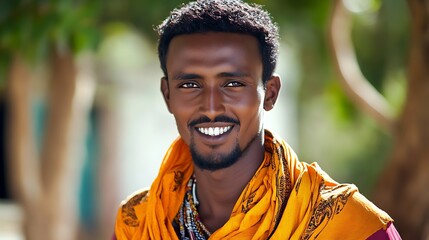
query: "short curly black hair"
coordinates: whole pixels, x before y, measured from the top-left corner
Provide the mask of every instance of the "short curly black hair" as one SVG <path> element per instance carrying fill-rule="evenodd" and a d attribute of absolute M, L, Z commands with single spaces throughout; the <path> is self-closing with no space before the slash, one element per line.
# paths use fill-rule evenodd
<path fill-rule="evenodd" d="M 210 32 L 226 32 L 248 34 L 257 38 L 262 59 L 263 67 L 262 81 L 265 84 L 267 80 L 271 78 L 276 66 L 278 56 L 279 40 L 278 27 L 272 20 L 269 14 L 258 5 L 245 3 L 240 0 L 198 0 L 184 5 L 172 11 L 169 17 L 162 22 L 156 29 L 159 35 L 158 48 L 158 52 L 161 68 L 167 78 L 166 59 L 169 45 L 172 39 L 176 36 L 186 34 Z"/>

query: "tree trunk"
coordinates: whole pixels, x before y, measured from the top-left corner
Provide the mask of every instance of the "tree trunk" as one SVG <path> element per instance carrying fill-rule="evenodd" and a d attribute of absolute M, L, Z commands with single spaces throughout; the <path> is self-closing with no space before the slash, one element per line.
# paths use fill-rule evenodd
<path fill-rule="evenodd" d="M 83 161 L 84 138 L 86 131 L 87 117 L 94 96 L 95 82 L 90 70 L 82 71 L 78 74 L 78 69 L 73 56 L 69 53 L 61 53 L 55 50 L 50 63 L 51 74 L 49 85 L 46 122 L 43 143 L 39 160 L 35 147 L 35 140 L 32 135 L 31 98 L 31 76 L 24 63 L 17 57 L 12 64 L 8 84 L 8 93 L 10 108 L 9 128 L 11 180 L 16 198 L 23 208 L 24 212 L 24 233 L 27 240 L 73 240 L 77 239 L 78 187 L 80 183 L 80 172 Z M 83 63 L 81 70 L 85 70 L 85 66 L 90 68 L 93 66 Z"/>
<path fill-rule="evenodd" d="M 43 218 L 37 210 L 42 209 L 40 205 L 40 200 L 42 196 L 42 190 L 39 161 L 36 149 L 32 123 L 31 110 L 32 98 L 32 76 L 29 65 L 18 55 L 13 58 L 10 68 L 7 85 L 7 103 L 9 106 L 7 134 L 9 176 L 11 187 L 13 197 L 19 202 L 25 214 L 23 222 L 23 228 L 25 236 L 41 236 L 43 233 Z"/>
<path fill-rule="evenodd" d="M 395 144 L 387 167 L 383 173 L 375 194 L 375 201 L 395 218 L 395 224 L 404 239 L 429 239 L 429 193 L 428 189 L 429 175 L 429 77 L 429 1 L 408 0 L 411 13 L 411 36 L 408 72 L 408 81 L 407 98 L 394 135 Z"/>
<path fill-rule="evenodd" d="M 120 201 L 118 192 L 119 192 L 117 173 L 119 167 L 118 144 L 118 114 L 116 109 L 105 102 L 99 105 L 99 134 L 98 138 L 100 142 L 100 163 L 98 173 L 98 188 L 99 212 L 98 217 L 99 225 L 99 229 L 98 233 L 99 239 L 111 239 L 114 232 L 114 226 L 118 205 Z"/>
<path fill-rule="evenodd" d="M 50 86 L 47 106 L 48 111 L 46 117 L 44 141 L 41 155 L 42 163 L 42 182 L 44 187 L 45 217 L 46 226 L 49 230 L 46 235 L 46 239 L 76 239 L 77 225 L 77 178 L 77 168 L 80 164 L 80 160 L 71 158 L 73 141 L 72 137 L 73 131 L 73 103 L 77 88 L 77 70 L 73 56 L 67 53 L 61 54 L 55 50 L 50 59 L 51 73 L 49 85 Z"/>

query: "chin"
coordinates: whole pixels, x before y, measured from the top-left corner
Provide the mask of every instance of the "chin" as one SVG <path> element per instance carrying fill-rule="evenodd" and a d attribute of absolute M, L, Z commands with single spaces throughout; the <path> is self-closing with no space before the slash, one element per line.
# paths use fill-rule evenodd
<path fill-rule="evenodd" d="M 238 161 L 242 154 L 241 148 L 237 144 L 232 151 L 226 154 L 211 154 L 204 156 L 198 152 L 193 144 L 191 144 L 190 149 L 192 157 L 193 163 L 199 168 L 205 170 L 214 171 L 230 167 Z"/>

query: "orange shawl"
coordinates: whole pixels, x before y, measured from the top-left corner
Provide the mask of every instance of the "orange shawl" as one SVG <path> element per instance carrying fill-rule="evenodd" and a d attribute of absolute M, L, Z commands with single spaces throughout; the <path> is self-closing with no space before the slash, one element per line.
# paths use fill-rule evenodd
<path fill-rule="evenodd" d="M 392 220 L 386 213 L 379 209 L 360 194 L 355 186 L 350 184 L 339 184 L 333 180 L 314 163 L 310 165 L 306 163 L 299 162 L 293 150 L 283 141 L 279 140 L 266 130 L 265 135 L 265 157 L 263 163 L 243 191 L 236 204 L 227 223 L 211 235 L 210 239 L 316 239 L 365 239 L 378 230 L 385 227 Z M 172 225 L 173 220 L 184 198 L 187 183 L 193 172 L 193 167 L 188 147 L 180 138 L 171 145 L 165 156 L 157 177 L 148 191 L 140 191 L 124 202 L 118 212 L 115 229 L 115 233 L 118 240 L 132 239 L 178 239 Z"/>

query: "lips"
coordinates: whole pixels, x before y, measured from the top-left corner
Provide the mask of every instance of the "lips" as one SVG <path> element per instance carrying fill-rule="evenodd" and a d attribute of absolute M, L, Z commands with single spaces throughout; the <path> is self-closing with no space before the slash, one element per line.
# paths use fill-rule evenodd
<path fill-rule="evenodd" d="M 206 116 L 202 116 L 199 118 L 193 120 L 188 124 L 190 128 L 198 132 L 201 136 L 205 136 L 205 141 L 210 141 L 210 145 L 215 141 L 222 141 L 224 135 L 226 135 L 233 129 L 235 125 L 239 125 L 239 121 L 233 118 L 223 115 L 218 115 L 213 120 Z"/>
<path fill-rule="evenodd" d="M 224 127 L 198 127 L 197 130 L 198 131 L 202 134 L 209 136 L 214 137 L 220 136 L 226 133 L 231 130 L 232 126 L 226 126 Z"/>

